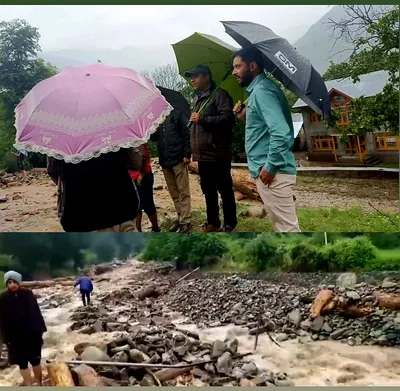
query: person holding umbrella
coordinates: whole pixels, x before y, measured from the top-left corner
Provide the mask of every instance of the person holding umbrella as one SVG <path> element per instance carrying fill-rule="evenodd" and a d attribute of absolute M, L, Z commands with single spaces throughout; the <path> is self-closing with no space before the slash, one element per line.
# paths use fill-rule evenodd
<path fill-rule="evenodd" d="M 247 107 L 243 108 L 241 100 L 235 104 L 233 111 L 238 119 L 246 122 L 246 134 L 245 143 L 249 169 L 252 176 L 256 180 L 258 191 L 267 209 L 275 232 L 300 232 L 299 224 L 296 212 L 293 187 L 296 183 L 296 160 L 292 151 L 294 143 L 294 133 L 290 110 L 287 100 L 279 86 L 265 75 L 263 54 L 256 47 L 250 46 L 239 51 L 234 55 L 233 64 L 233 74 L 239 84 L 243 87 L 247 87 L 248 98 Z"/>
<path fill-rule="evenodd" d="M 41 352 L 43 344 L 43 335 L 47 330 L 43 317 L 36 299 L 32 291 L 20 287 L 22 277 L 20 273 L 14 271 L 10 271 L 4 274 L 4 280 L 7 290 L 0 295 L 0 327 L 2 339 L 8 348 L 9 361 L 11 365 L 18 365 L 24 381 L 24 386 L 32 386 L 33 382 L 32 375 L 28 365 L 32 365 L 34 377 L 38 386 L 42 386 Z"/>
<path fill-rule="evenodd" d="M 217 87 L 209 67 L 204 65 L 198 65 L 190 71 L 185 72 L 185 77 L 190 78 L 197 95 L 194 102 L 194 111 L 189 119 L 193 125 L 191 135 L 191 142 L 193 161 L 198 161 L 198 167 L 202 191 L 205 196 L 207 215 L 207 220 L 202 228 L 203 232 L 214 232 L 222 230 L 219 215 L 218 192 L 221 196 L 223 205 L 224 225 L 224 231 L 229 232 L 234 230 L 237 224 L 236 207 L 231 171 L 232 149 L 233 129 L 235 125 L 235 117 L 233 111 L 233 100 L 226 90 Z"/>

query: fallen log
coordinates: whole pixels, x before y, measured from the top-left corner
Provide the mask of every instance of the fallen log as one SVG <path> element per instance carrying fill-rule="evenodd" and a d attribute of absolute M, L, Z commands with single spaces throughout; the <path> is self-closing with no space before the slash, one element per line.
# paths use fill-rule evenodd
<path fill-rule="evenodd" d="M 58 281 L 51 280 L 47 281 L 25 281 L 21 282 L 21 286 L 26 288 L 35 289 L 46 288 L 53 287 L 58 285 L 63 286 L 73 286 L 75 285 L 75 281 Z"/>
<path fill-rule="evenodd" d="M 372 308 L 370 308 L 363 306 L 358 307 L 356 306 L 347 306 L 343 308 L 342 308 L 338 305 L 337 309 L 338 313 L 346 316 L 354 318 L 358 318 L 366 316 L 370 314 L 374 311 Z"/>
<path fill-rule="evenodd" d="M 382 295 L 377 295 L 378 299 L 378 306 L 381 308 L 396 310 L 400 310 L 400 295 L 398 294 L 380 294 Z"/>
<path fill-rule="evenodd" d="M 332 301 L 334 296 L 332 291 L 327 289 L 324 289 L 319 292 L 313 303 L 311 307 L 310 314 L 310 319 L 314 319 L 321 315 L 322 309 L 326 306 Z"/>
<path fill-rule="evenodd" d="M 64 387 L 73 387 L 75 386 L 72 375 L 68 366 L 66 363 L 59 362 L 55 362 L 48 365 L 47 366 L 48 378 L 49 376 L 51 386 Z"/>
<path fill-rule="evenodd" d="M 250 199 L 262 202 L 260 195 L 259 195 L 255 181 L 251 178 L 249 173 L 243 170 L 233 169 L 231 172 L 233 183 L 233 187 L 240 193 L 242 197 L 244 196 Z M 197 162 L 191 162 L 188 168 L 191 173 L 198 174 L 198 166 Z"/>
<path fill-rule="evenodd" d="M 102 379 L 95 370 L 91 367 L 85 364 L 82 364 L 72 370 L 77 376 L 79 383 L 80 386 L 94 387 L 99 386 L 106 386 Z"/>

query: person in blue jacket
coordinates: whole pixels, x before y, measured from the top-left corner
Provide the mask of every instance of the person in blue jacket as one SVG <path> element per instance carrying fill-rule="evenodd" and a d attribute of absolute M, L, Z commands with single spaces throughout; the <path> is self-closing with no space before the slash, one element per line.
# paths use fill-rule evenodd
<path fill-rule="evenodd" d="M 76 281 L 75 286 L 76 287 L 79 285 L 80 292 L 82 297 L 83 306 L 90 305 L 91 294 L 93 290 L 93 284 L 91 280 L 88 276 L 83 276 Z"/>

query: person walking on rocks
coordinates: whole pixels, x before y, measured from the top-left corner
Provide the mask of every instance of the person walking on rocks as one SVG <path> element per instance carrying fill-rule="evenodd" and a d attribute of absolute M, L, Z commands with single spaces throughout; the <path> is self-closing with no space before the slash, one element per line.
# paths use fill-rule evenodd
<path fill-rule="evenodd" d="M 233 64 L 233 74 L 240 86 L 247 87 L 248 101 L 247 107 L 242 110 L 242 102 L 235 103 L 234 112 L 238 119 L 246 122 L 245 145 L 249 169 L 253 178 L 256 180 L 257 188 L 273 224 L 274 232 L 300 232 L 299 222 L 296 213 L 294 193 L 293 189 L 296 182 L 296 160 L 292 151 L 294 143 L 294 132 L 290 109 L 287 100 L 279 86 L 267 77 L 264 72 L 264 65 L 263 54 L 254 47 L 242 49 L 234 55 Z"/>
<path fill-rule="evenodd" d="M 197 94 L 194 103 L 194 111 L 189 119 L 193 124 L 191 135 L 191 142 L 193 161 L 198 161 L 198 166 L 201 188 L 204 194 L 206 203 L 207 219 L 202 228 L 202 232 L 215 232 L 221 230 L 221 222 L 219 216 L 218 192 L 222 199 L 224 221 L 224 231 L 229 232 L 234 230 L 237 224 L 236 204 L 231 173 L 233 130 L 236 121 L 233 111 L 233 101 L 230 95 L 223 88 L 218 88 L 213 80 L 211 70 L 206 66 L 200 65 L 185 73 L 186 77 L 191 78 L 192 84 Z M 200 108 L 207 102 L 206 107 L 199 114 Z M 211 100 L 207 101 L 212 94 Z"/>
<path fill-rule="evenodd" d="M 0 295 L 0 328 L 2 336 L 2 341 L 7 345 L 9 361 L 10 365 L 18 365 L 23 379 L 24 386 L 33 386 L 32 374 L 28 366 L 31 364 L 36 384 L 42 386 L 42 371 L 41 364 L 43 340 L 43 335 L 47 330 L 44 320 L 37 301 L 32 291 L 20 287 L 22 277 L 20 273 L 14 271 L 10 271 L 4 274 L 4 280 L 7 290 Z"/>
<path fill-rule="evenodd" d="M 83 276 L 77 280 L 74 286 L 76 288 L 79 284 L 79 289 L 81 294 L 82 302 L 85 307 L 91 303 L 91 295 L 93 291 L 93 284 L 91 279 L 87 276 Z"/>
<path fill-rule="evenodd" d="M 177 215 L 177 219 L 170 228 L 170 232 L 176 232 L 185 233 L 190 230 L 191 222 L 191 204 L 188 167 L 191 159 L 190 131 L 187 125 L 189 120 L 181 109 L 174 109 L 167 119 L 151 137 L 151 140 L 157 142 L 159 158 L 159 163 L 162 168 L 169 193 L 173 201 Z"/>

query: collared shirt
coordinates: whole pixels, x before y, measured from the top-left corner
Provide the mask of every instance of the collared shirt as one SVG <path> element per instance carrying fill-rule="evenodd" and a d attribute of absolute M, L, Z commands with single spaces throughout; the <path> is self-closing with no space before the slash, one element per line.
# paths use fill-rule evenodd
<path fill-rule="evenodd" d="M 246 89 L 249 97 L 246 112 L 246 124 L 245 145 L 249 169 L 253 178 L 257 178 L 262 168 L 272 174 L 280 173 L 296 175 L 296 162 L 295 157 L 292 151 L 294 143 L 294 132 L 290 109 L 285 96 L 279 86 L 271 80 L 267 78 L 265 74 L 259 74 Z"/>

